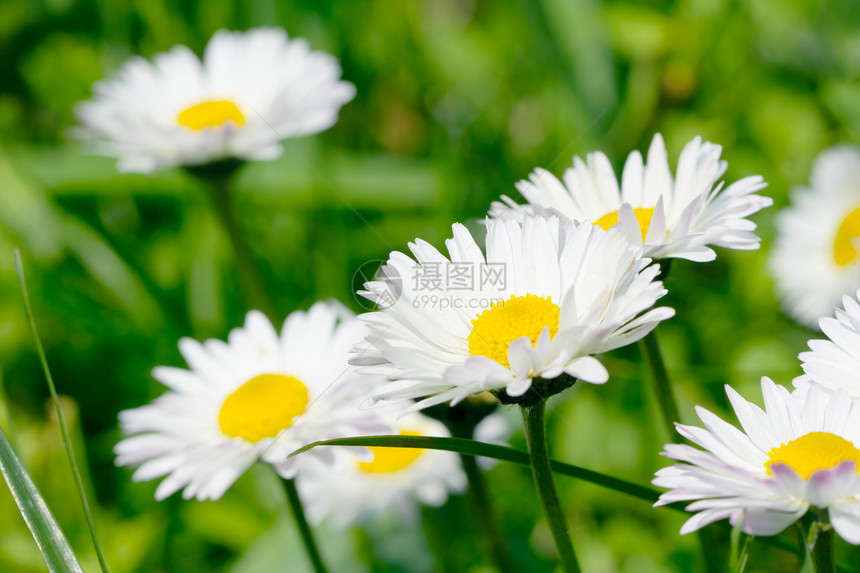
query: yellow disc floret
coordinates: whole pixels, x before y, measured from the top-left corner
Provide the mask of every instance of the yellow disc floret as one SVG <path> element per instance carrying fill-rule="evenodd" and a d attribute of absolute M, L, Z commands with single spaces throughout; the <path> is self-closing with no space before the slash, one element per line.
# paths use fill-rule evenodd
<path fill-rule="evenodd" d="M 814 471 L 835 467 L 845 460 L 853 460 L 860 469 L 860 451 L 849 441 L 832 433 L 822 432 L 811 432 L 787 443 L 771 449 L 768 454 L 768 460 L 765 465 L 768 476 L 772 474 L 771 467 L 773 463 L 783 463 L 791 467 L 804 479 L 808 479 Z"/>
<path fill-rule="evenodd" d="M 243 115 L 236 104 L 227 100 L 220 100 L 218 101 L 205 101 L 190 107 L 181 112 L 178 117 L 178 123 L 193 130 L 201 130 L 205 128 L 214 128 L 219 127 L 227 121 L 232 121 L 237 125 L 244 125 L 245 119 Z"/>
<path fill-rule="evenodd" d="M 393 473 L 404 469 L 417 460 L 423 453 L 425 449 L 417 448 L 391 447 L 369 447 L 374 456 L 373 461 L 367 462 L 361 462 L 359 466 L 361 470 L 367 473 Z M 402 431 L 399 435 L 410 436 L 417 436 L 422 434 L 411 431 Z"/>
<path fill-rule="evenodd" d="M 655 208 L 634 208 L 633 211 L 639 225 L 643 242 L 645 240 Z M 597 220 L 595 224 L 606 230 L 607 230 L 619 223 L 619 215 L 617 210 L 604 215 Z"/>
<path fill-rule="evenodd" d="M 295 417 L 303 413 L 307 406 L 309 399 L 307 387 L 296 378 L 278 374 L 261 374 L 245 383 L 227 397 L 221 407 L 218 418 L 221 431 L 226 436 L 242 438 L 250 442 L 256 442 L 268 437 L 274 437 L 282 430 L 290 427 Z"/>
<path fill-rule="evenodd" d="M 533 347 L 544 327 L 548 327 L 550 336 L 555 336 L 559 327 L 560 308 L 551 301 L 551 297 L 542 298 L 535 295 L 527 294 L 523 296 L 512 295 L 509 300 L 493 303 L 476 318 L 471 321 L 473 326 L 468 338 L 469 350 L 472 356 L 484 356 L 492 359 L 508 368 L 508 346 L 516 339 L 526 336 L 530 339 Z"/>
<path fill-rule="evenodd" d="M 854 245 L 854 240 L 860 237 L 860 208 L 857 208 L 847 215 L 838 228 L 834 239 L 833 254 L 833 258 L 837 265 L 844 266 L 854 262 L 858 255 L 858 252 Z"/>

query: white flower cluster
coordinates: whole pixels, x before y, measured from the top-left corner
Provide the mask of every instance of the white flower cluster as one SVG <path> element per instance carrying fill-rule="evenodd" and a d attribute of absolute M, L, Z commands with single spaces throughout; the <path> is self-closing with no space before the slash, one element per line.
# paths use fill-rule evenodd
<path fill-rule="evenodd" d="M 320 447 L 292 457 L 299 448 L 334 438 L 375 435 L 450 436 L 447 426 L 416 411 L 442 403 L 458 404 L 492 393 L 498 401 L 525 405 L 566 389 L 576 380 L 602 385 L 611 377 L 598 355 L 641 339 L 676 312 L 655 304 L 666 294 L 658 261 L 675 257 L 704 263 L 716 257 L 713 247 L 754 250 L 760 245 L 749 217 L 773 201 L 756 193 L 766 186 L 759 175 L 725 185 L 720 181 L 727 169 L 720 146 L 695 138 L 683 148 L 673 174 L 662 137 L 656 134 L 644 159 L 639 152 L 630 153 L 619 180 L 602 152 L 575 159 L 561 180 L 540 168 L 516 186 L 528 202 L 524 206 L 505 196 L 490 206 L 482 240 L 458 222 L 442 251 L 418 238 L 408 246 L 412 256 L 396 251 L 360 293 L 379 307 L 358 317 L 337 304 L 320 302 L 289 315 L 279 333 L 263 314 L 252 310 L 226 341 L 182 339 L 178 346 L 188 368 L 157 367 L 152 375 L 169 390 L 150 404 L 120 413 L 120 426 L 128 436 L 116 446 L 117 464 L 135 466 L 134 480 L 163 479 L 154 493 L 159 500 L 181 490 L 184 498 L 217 499 L 255 462 L 262 459 L 286 479 L 295 478 L 311 519 L 345 525 L 396 506 L 403 515 L 415 515 L 416 503 L 438 505 L 467 485 L 457 454 L 429 449 Z M 819 321 L 828 340 L 812 341 L 793 393 L 763 378 L 764 410 L 726 388 L 742 431 L 701 407 L 697 411 L 706 428 L 678 425 L 679 433 L 697 446 L 670 444 L 663 453 L 679 463 L 659 471 L 653 483 L 668 489 L 657 504 L 692 501 L 684 533 L 725 517 L 751 535 L 773 535 L 812 511 L 827 511 L 829 522 L 846 541 L 860 544 L 860 303 L 847 295 L 835 317 Z M 135 57 L 112 78 L 96 85 L 93 99 L 78 106 L 79 134 L 98 153 L 116 157 L 120 171 L 152 172 L 161 168 L 277 158 L 282 138 L 315 133 L 331 127 L 356 90 L 342 79 L 337 60 L 274 28 L 241 33 L 218 31 L 201 59 L 181 45 L 148 61 Z M 812 173 L 812 189 L 796 192 L 796 205 L 778 217 L 780 234 L 772 263 L 787 309 L 805 324 L 813 324 L 838 298 L 860 286 L 860 151 L 839 147 L 820 156 Z"/>

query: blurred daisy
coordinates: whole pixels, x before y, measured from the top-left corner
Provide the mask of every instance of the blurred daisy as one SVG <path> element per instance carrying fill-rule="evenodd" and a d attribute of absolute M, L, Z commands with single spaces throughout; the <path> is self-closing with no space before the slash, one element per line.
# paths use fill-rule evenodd
<path fill-rule="evenodd" d="M 656 259 L 675 257 L 701 262 L 713 260 L 717 255 L 709 246 L 748 250 L 759 248 L 759 238 L 752 232 L 757 225 L 744 218 L 772 204 L 772 199 L 754 194 L 766 186 L 761 176 L 746 177 L 724 188 L 718 181 L 726 171 L 727 163 L 720 160 L 721 146 L 695 138 L 685 146 L 680 156 L 674 181 L 670 170 L 665 144 L 660 134 L 655 134 L 644 163 L 639 151 L 631 152 L 624 166 L 620 187 L 608 158 L 601 151 L 589 154 L 584 163 L 578 156 L 563 177 L 563 183 L 546 170 L 536 168 L 527 181 L 519 181 L 517 188 L 529 204 L 521 206 L 506 196 L 491 205 L 490 216 L 520 218 L 529 214 L 554 214 L 576 221 L 588 220 L 606 229 L 618 225 L 630 243 L 644 246 L 644 256 Z"/>
<path fill-rule="evenodd" d="M 140 57 L 131 58 L 112 78 L 95 83 L 93 100 L 77 104 L 76 114 L 81 126 L 77 131 L 78 136 L 89 142 L 94 153 L 118 158 L 118 170 L 130 172 L 151 172 L 170 166 L 203 164 L 222 159 L 271 160 L 282 155 L 281 139 L 320 132 L 335 124 L 340 108 L 355 96 L 353 84 L 340 80 L 341 70 L 337 59 L 325 53 L 312 51 L 304 39 L 290 40 L 281 28 L 261 28 L 243 32 L 218 31 L 208 43 L 202 61 L 186 46 L 176 46 L 168 52 L 156 54 L 150 62 Z"/>
<path fill-rule="evenodd" d="M 204 344 L 184 337 L 178 346 L 190 369 L 156 367 L 152 375 L 170 389 L 148 405 L 119 413 L 120 429 L 131 436 L 119 442 L 115 448 L 117 466 L 140 465 L 132 477 L 136 482 L 167 476 L 156 489 L 155 498 L 161 500 L 184 487 L 183 498 L 218 499 L 242 473 L 260 457 L 273 464 L 282 476 L 293 477 L 298 463 L 315 456 L 328 464 L 340 461 L 337 455 L 347 455 L 345 448 L 320 448 L 288 460 L 287 454 L 310 442 L 352 435 L 386 433 L 391 430 L 374 412 L 357 410 L 364 381 L 358 382 L 354 369 L 347 365 L 347 352 L 365 333 L 366 327 L 354 317 L 344 316 L 345 310 L 320 302 L 305 312 L 293 312 L 286 320 L 280 337 L 266 317 L 255 310 L 248 313 L 244 327 L 233 329 L 227 341 L 207 340 Z"/>
<path fill-rule="evenodd" d="M 800 323 L 811 328 L 817 328 L 820 318 L 830 315 L 843 295 L 853 293 L 860 285 L 860 258 L 857 253 L 860 246 L 860 151 L 857 147 L 841 146 L 822 151 L 813 164 L 811 174 L 811 187 L 794 189 L 791 195 L 791 205 L 780 212 L 776 220 L 777 233 L 769 266 L 775 279 L 777 292 L 787 313 Z"/>
<path fill-rule="evenodd" d="M 834 317 L 822 318 L 818 324 L 829 340 L 809 340 L 810 351 L 799 354 L 805 375 L 795 378 L 793 385 L 801 392 L 807 392 L 809 385 L 815 385 L 829 394 L 843 389 L 854 399 L 860 399 L 860 305 L 856 299 L 846 295 L 842 298 L 844 309 L 836 309 Z M 860 297 L 860 289 L 855 296 Z"/>
<path fill-rule="evenodd" d="M 370 519 L 389 511 L 396 511 L 402 519 L 415 520 L 420 505 L 439 506 L 445 503 L 449 492 L 462 492 L 466 486 L 466 477 L 460 466 L 459 456 L 451 452 L 427 449 L 386 447 L 371 447 L 372 459 L 354 457 L 340 472 L 314 462 L 302 467 L 296 482 L 309 519 L 317 524 L 328 518 L 335 526 L 342 527 Z M 443 424 L 420 414 L 414 413 L 398 419 L 408 402 L 393 407 L 381 408 L 386 420 L 394 426 L 394 435 L 451 437 Z"/>
<path fill-rule="evenodd" d="M 661 283 L 653 280 L 660 268 L 639 257 L 641 249 L 630 245 L 618 231 L 607 232 L 594 226 L 560 222 L 558 218 L 525 217 L 522 225 L 512 219 L 487 221 L 486 256 L 465 227 L 455 223 L 452 238 L 447 241 L 449 259 L 423 240 L 408 244 L 417 261 L 395 251 L 381 271 L 381 280 L 371 281 L 360 294 L 379 304 L 382 310 L 360 316 L 371 328 L 365 344 L 359 345 L 353 363 L 364 367 L 362 371 L 386 376 L 391 380 L 373 392 L 374 399 L 402 399 L 425 398 L 416 407 L 460 400 L 483 391 L 504 389 L 511 398 L 524 395 L 535 378 L 553 379 L 565 373 L 586 382 L 605 383 L 609 373 L 593 355 L 635 342 L 675 312 L 667 307 L 649 310 L 665 292 Z M 472 280 L 460 280 L 470 268 Z M 398 292 L 396 300 L 389 295 Z"/>
<path fill-rule="evenodd" d="M 843 390 L 829 396 L 814 386 L 802 396 L 793 395 L 767 378 L 762 378 L 765 411 L 744 399 L 727 385 L 726 390 L 743 432 L 698 406 L 696 411 L 706 428 L 676 424 L 679 434 L 705 449 L 679 444 L 666 445 L 664 456 L 683 462 L 658 471 L 652 484 L 672 490 L 662 495 L 655 506 L 681 501 L 694 501 L 686 509 L 697 513 L 684 524 L 680 533 L 688 533 L 718 520 L 728 518 L 733 526 L 742 521 L 742 530 L 749 535 L 775 535 L 815 508 L 827 510 L 830 523 L 841 537 L 852 544 L 860 544 L 860 423 L 860 408 L 852 404 Z"/>

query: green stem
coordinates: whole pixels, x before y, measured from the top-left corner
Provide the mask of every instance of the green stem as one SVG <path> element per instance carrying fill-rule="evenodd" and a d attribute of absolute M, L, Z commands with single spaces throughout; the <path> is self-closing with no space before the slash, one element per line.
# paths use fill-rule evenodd
<path fill-rule="evenodd" d="M 423 529 L 428 545 L 437 561 L 434 571 L 439 571 L 442 573 L 458 573 L 464 569 L 458 564 L 447 535 L 450 531 L 445 524 L 440 521 L 437 508 L 422 505 L 420 509 Z"/>
<path fill-rule="evenodd" d="M 243 238 L 235 215 L 230 184 L 234 171 L 221 172 L 217 171 L 199 173 L 192 171 L 206 183 L 209 189 L 212 202 L 231 244 L 235 257 L 239 283 L 245 295 L 246 303 L 252 307 L 260 310 L 271 317 L 274 316 L 274 304 L 266 289 L 262 274 Z"/>
<path fill-rule="evenodd" d="M 354 550 L 361 562 L 366 566 L 369 571 L 374 572 L 380 570 L 380 565 L 377 561 L 373 544 L 373 540 L 369 533 L 362 527 L 358 526 L 354 526 L 351 530 L 353 538 Z"/>
<path fill-rule="evenodd" d="M 489 496 L 487 492 L 485 480 L 474 456 L 466 455 L 460 455 L 462 464 L 468 480 L 469 486 L 468 494 L 471 500 L 474 512 L 482 526 L 485 537 L 498 570 L 502 573 L 514 573 L 513 563 L 498 522 Z"/>
<path fill-rule="evenodd" d="M 655 394 L 661 413 L 662 420 L 669 440 L 674 439 L 676 434 L 674 423 L 680 420 L 679 411 L 673 393 L 667 370 L 663 360 L 655 330 L 639 341 L 641 352 L 650 372 Z M 702 551 L 706 573 L 717 573 L 720 568 L 710 530 L 699 529 L 697 533 L 698 540 Z M 668 271 L 668 266 L 663 266 L 664 274 Z"/>
<path fill-rule="evenodd" d="M 293 515 L 308 556 L 314 571 L 317 573 L 326 573 L 326 569 L 318 549 L 310 527 L 306 519 L 302 503 L 299 497 L 294 479 L 282 479 L 283 486 Z"/>
<path fill-rule="evenodd" d="M 801 573 L 836 573 L 836 566 L 834 548 L 834 531 L 828 522 L 822 521 L 817 512 L 811 511 L 798 522 L 799 540 L 799 547 L 801 551 Z"/>
<path fill-rule="evenodd" d="M 667 371 L 663 360 L 655 330 L 638 342 L 644 359 L 651 373 L 651 377 L 665 427 L 670 440 L 675 437 L 675 430 L 674 423 L 680 420 L 678 408 L 672 390 Z"/>
<path fill-rule="evenodd" d="M 74 453 L 69 432 L 64 417 L 56 389 L 47 361 L 43 346 L 35 324 L 35 320 L 30 303 L 20 251 L 16 248 L 15 253 L 16 268 L 22 291 L 26 315 L 34 340 L 36 348 L 47 382 L 56 413 L 63 443 L 71 468 L 77 492 L 82 504 L 85 517 L 93 545 L 102 571 L 107 573 L 108 568 L 100 547 L 96 533 L 92 515 L 77 462 Z"/>
<path fill-rule="evenodd" d="M 576 573 L 580 571 L 575 552 L 569 535 L 566 520 L 559 499 L 553 477 L 547 445 L 544 419 L 546 400 L 540 400 L 531 405 L 522 407 L 526 441 L 529 452 L 534 480 L 543 506 L 544 512 L 564 569 L 565 573 Z"/>

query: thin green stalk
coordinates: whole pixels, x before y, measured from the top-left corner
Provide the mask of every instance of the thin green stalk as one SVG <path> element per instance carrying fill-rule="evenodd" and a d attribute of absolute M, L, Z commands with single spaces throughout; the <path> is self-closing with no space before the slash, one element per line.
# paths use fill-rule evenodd
<path fill-rule="evenodd" d="M 514 573 L 515 569 L 503 535 L 501 531 L 489 496 L 487 492 L 485 480 L 474 456 L 466 455 L 460 455 L 461 461 L 469 483 L 468 496 L 472 503 L 474 512 L 480 524 L 496 566 L 501 573 Z"/>
<path fill-rule="evenodd" d="M 658 402 L 666 431 L 670 440 L 675 437 L 675 431 L 674 422 L 680 421 L 679 412 L 672 390 L 667 371 L 661 353 L 655 330 L 638 342 L 644 359 L 649 369 L 654 387 L 656 398 Z"/>
<path fill-rule="evenodd" d="M 744 573 L 747 563 L 749 554 L 748 553 L 750 542 L 753 536 L 743 533 L 742 529 L 743 519 L 732 527 L 730 538 L 730 547 L 729 570 L 735 573 Z"/>
<path fill-rule="evenodd" d="M 237 164 L 231 168 L 206 170 L 191 170 L 195 175 L 205 182 L 210 192 L 210 196 L 221 223 L 229 238 L 235 257 L 239 283 L 245 295 L 247 304 L 262 311 L 270 317 L 274 316 L 274 304 L 266 289 L 262 274 L 244 240 L 235 216 L 230 186 Z"/>
<path fill-rule="evenodd" d="M 363 527 L 355 526 L 351 530 L 355 551 L 362 563 L 372 572 L 374 572 L 380 569 L 380 565 L 377 560 L 373 544 L 373 539 Z"/>
<path fill-rule="evenodd" d="M 305 548 L 307 554 L 313 568 L 316 573 L 326 573 L 326 568 L 323 562 L 317 546 L 311 529 L 306 519 L 302 503 L 300 499 L 293 479 L 282 479 L 283 486 L 293 515 Z"/>
<path fill-rule="evenodd" d="M 438 515 L 438 508 L 431 507 L 422 505 L 420 509 L 423 529 L 428 545 L 437 561 L 434 570 L 444 573 L 460 573 L 463 569 L 455 557 L 448 537 L 449 531 Z"/>
<path fill-rule="evenodd" d="M 6 388 L 2 370 L 0 370 L 0 401 L 3 405 L 2 413 L 3 423 L 6 435 L 14 451 L 21 451 L 17 438 L 17 427 L 12 416 L 9 397 Z"/>
<path fill-rule="evenodd" d="M 37 351 L 49 388 L 52 400 L 55 408 L 62 439 L 71 466 L 76 488 L 81 502 L 90 534 L 99 562 L 102 572 L 107 573 L 108 569 L 98 541 L 91 512 L 84 488 L 78 465 L 72 447 L 71 440 L 54 383 L 47 361 L 40 337 L 37 330 L 33 313 L 31 308 L 20 251 L 15 248 L 15 257 L 16 269 L 23 295 L 25 310 Z"/>
<path fill-rule="evenodd" d="M 801 552 L 801 573 L 836 573 L 836 568 L 834 545 L 834 533 L 831 525 L 815 512 L 810 512 L 798 522 L 799 542 L 799 548 Z"/>
<path fill-rule="evenodd" d="M 680 420 L 679 410 L 676 403 L 667 371 L 660 349 L 656 331 L 654 331 L 639 341 L 641 352 L 651 374 L 655 395 L 660 409 L 663 422 L 669 440 L 673 440 L 676 435 L 674 423 Z M 716 557 L 713 540 L 709 539 L 711 532 L 701 529 L 696 533 L 702 550 L 706 573 L 715 573 L 720 570 L 719 561 Z M 664 267 L 664 272 L 668 270 L 668 267 Z"/>
<path fill-rule="evenodd" d="M 561 506 L 554 481 L 547 445 L 545 429 L 545 412 L 546 400 L 539 400 L 533 404 L 522 408 L 526 441 L 530 456 L 533 476 L 544 510 L 545 515 L 564 569 L 565 573 L 579 573 L 580 569 L 569 534 L 565 516 Z"/>

